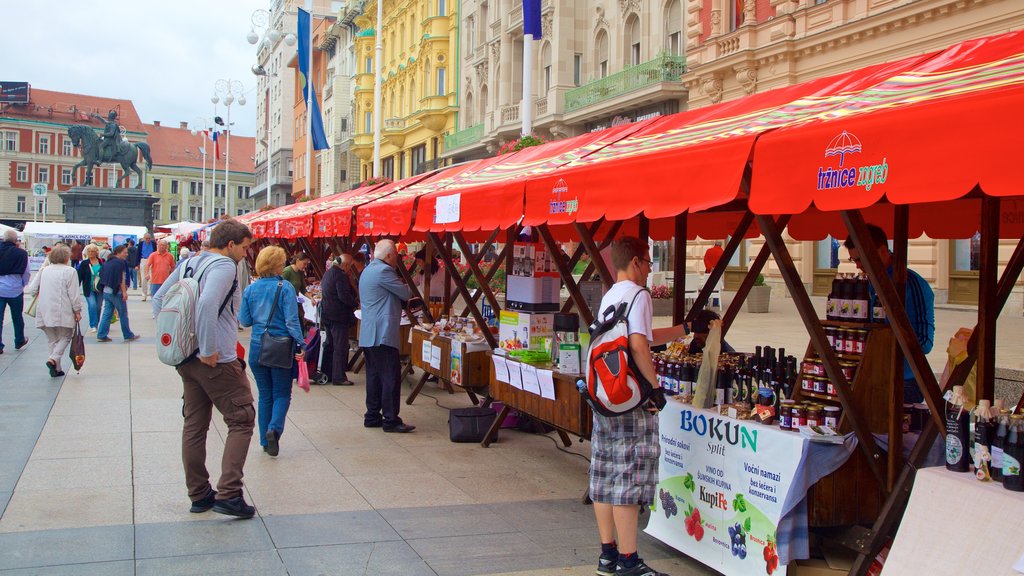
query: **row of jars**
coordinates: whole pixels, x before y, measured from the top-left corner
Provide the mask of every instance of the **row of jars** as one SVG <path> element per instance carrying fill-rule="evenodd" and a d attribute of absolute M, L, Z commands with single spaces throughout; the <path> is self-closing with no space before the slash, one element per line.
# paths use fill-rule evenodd
<path fill-rule="evenodd" d="M 783 430 L 796 431 L 802 426 L 827 426 L 835 429 L 838 428 L 842 413 L 841 406 L 828 406 L 816 403 L 798 403 L 794 400 L 784 400 L 781 404 L 779 418 L 779 427 Z"/>

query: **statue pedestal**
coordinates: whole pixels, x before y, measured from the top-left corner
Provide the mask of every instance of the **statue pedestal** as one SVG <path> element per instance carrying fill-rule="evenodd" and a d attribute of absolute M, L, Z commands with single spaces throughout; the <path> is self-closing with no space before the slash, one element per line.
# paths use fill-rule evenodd
<path fill-rule="evenodd" d="M 150 195 L 147 190 L 128 188 L 103 188 L 83 186 L 78 186 L 60 194 L 65 207 L 66 221 L 72 223 L 105 224 L 145 226 L 148 230 L 153 231 L 154 222 L 152 206 L 160 200 Z"/>

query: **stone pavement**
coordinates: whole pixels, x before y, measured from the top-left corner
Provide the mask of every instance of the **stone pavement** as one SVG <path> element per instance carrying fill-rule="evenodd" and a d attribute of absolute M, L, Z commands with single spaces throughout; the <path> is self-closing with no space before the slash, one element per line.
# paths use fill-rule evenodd
<path fill-rule="evenodd" d="M 554 437 L 502 431 L 500 440 L 490 448 L 448 442 L 446 408 L 469 405 L 468 398 L 431 389 L 411 407 L 403 405 L 402 417 L 419 428 L 410 435 L 389 435 L 362 427 L 363 377 L 355 375 L 355 388 L 315 387 L 308 395 L 296 389 L 278 459 L 267 457 L 254 440 L 246 469 L 246 497 L 259 511 L 255 520 L 234 520 L 213 513 L 189 514 L 180 459 L 181 387 L 175 371 L 156 360 L 149 306 L 133 295 L 129 304 L 132 325 L 143 339 L 126 345 L 115 328 L 112 343 L 100 344 L 87 337 L 87 361 L 82 373 L 50 380 L 45 368 L 45 338 L 31 327 L 29 347 L 0 355 L 0 574 L 236 574 L 255 575 L 388 574 L 405 575 L 534 574 L 543 576 L 592 574 L 599 548 L 591 509 L 578 501 L 586 486 L 588 444 L 577 444 L 567 451 L 556 450 Z M 764 344 L 802 353 L 808 339 L 790 300 L 775 293 L 770 314 L 741 315 L 728 339 L 740 350 Z M 1019 304 L 1012 304 L 999 323 L 998 366 L 1024 369 L 1024 352 L 1018 344 L 1024 327 Z M 715 574 L 643 535 L 640 552 L 657 568 L 674 575 Z M 945 342 L 957 327 L 974 325 L 970 311 L 938 310 L 937 342 Z M 226 428 L 216 416 L 208 444 L 210 470 L 216 476 Z M 929 356 L 936 371 L 942 370 L 944 345 Z M 13 341 L 8 317 L 4 337 Z"/>
<path fill-rule="evenodd" d="M 246 499 L 259 510 L 253 520 L 236 520 L 213 513 L 189 514 L 180 456 L 181 384 L 174 371 L 156 359 L 149 307 L 133 294 L 129 303 L 132 328 L 143 337 L 130 345 L 121 341 L 118 328 L 111 332 L 115 342 L 100 344 L 87 334 L 87 359 L 82 373 L 51 380 L 45 367 L 45 337 L 30 327 L 31 344 L 19 352 L 8 346 L 0 365 L 0 574 L 141 575 L 145 574 L 346 575 L 592 574 L 599 550 L 592 510 L 578 502 L 586 487 L 588 444 L 576 444 L 569 453 L 556 449 L 553 437 L 504 430 L 492 448 L 448 442 L 446 408 L 470 405 L 467 397 L 430 389 L 412 407 L 402 405 L 402 417 L 419 428 L 410 435 L 394 435 L 362 427 L 364 392 L 362 374 L 354 376 L 356 387 L 314 387 L 309 395 L 296 388 L 278 458 L 267 457 L 254 438 L 245 471 Z M 644 536 L 640 551 L 653 565 L 674 575 L 713 573 Z M 216 414 L 208 443 L 208 462 L 215 482 L 226 429 Z M 14 341 L 9 324 L 4 337 Z"/>

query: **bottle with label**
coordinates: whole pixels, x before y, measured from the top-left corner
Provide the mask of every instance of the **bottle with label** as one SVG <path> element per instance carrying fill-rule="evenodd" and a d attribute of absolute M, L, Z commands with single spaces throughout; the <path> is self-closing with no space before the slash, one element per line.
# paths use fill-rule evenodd
<path fill-rule="evenodd" d="M 832 279 L 831 289 L 826 302 L 826 320 L 838 320 L 839 290 L 841 279 L 839 275 L 838 275 Z"/>
<path fill-rule="evenodd" d="M 867 322 L 869 318 L 868 305 L 869 307 L 869 285 L 866 278 L 863 275 L 856 278 L 853 287 L 853 299 L 852 299 L 850 319 L 859 322 Z"/>
<path fill-rule="evenodd" d="M 1003 485 L 1006 489 L 1019 492 L 1024 492 L 1024 477 L 1021 466 L 1024 461 L 1024 415 L 1011 415 L 1003 458 Z"/>
<path fill-rule="evenodd" d="M 992 480 L 1001 482 L 1003 478 L 1002 470 L 1004 458 L 1003 457 L 1006 445 L 1009 425 L 1010 423 L 1010 415 L 1009 411 L 1005 409 L 1001 409 L 999 413 L 995 436 L 992 446 L 992 457 L 991 468 Z"/>
<path fill-rule="evenodd" d="M 992 445 L 996 432 L 996 424 L 997 420 L 992 410 L 991 403 L 988 399 L 980 399 L 972 414 L 971 420 L 973 454 L 972 458 L 978 479 L 982 481 L 991 480 L 992 452 Z"/>
<path fill-rule="evenodd" d="M 951 398 L 945 404 L 946 427 L 947 431 L 945 449 L 947 469 L 958 472 L 968 472 L 970 468 L 969 429 L 970 411 L 964 407 L 964 399 L 963 386 L 954 386 Z"/>

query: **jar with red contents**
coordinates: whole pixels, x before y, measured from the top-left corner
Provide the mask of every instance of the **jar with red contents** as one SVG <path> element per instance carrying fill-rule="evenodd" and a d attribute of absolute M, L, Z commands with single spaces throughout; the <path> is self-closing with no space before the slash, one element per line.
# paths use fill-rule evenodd
<path fill-rule="evenodd" d="M 820 426 L 824 425 L 824 411 L 822 406 L 816 404 L 808 405 L 806 412 L 807 424 L 809 426 Z"/>
<path fill-rule="evenodd" d="M 791 424 L 793 429 L 797 429 L 801 426 L 807 426 L 807 405 L 799 404 L 793 407 L 791 412 L 792 414 Z"/>

